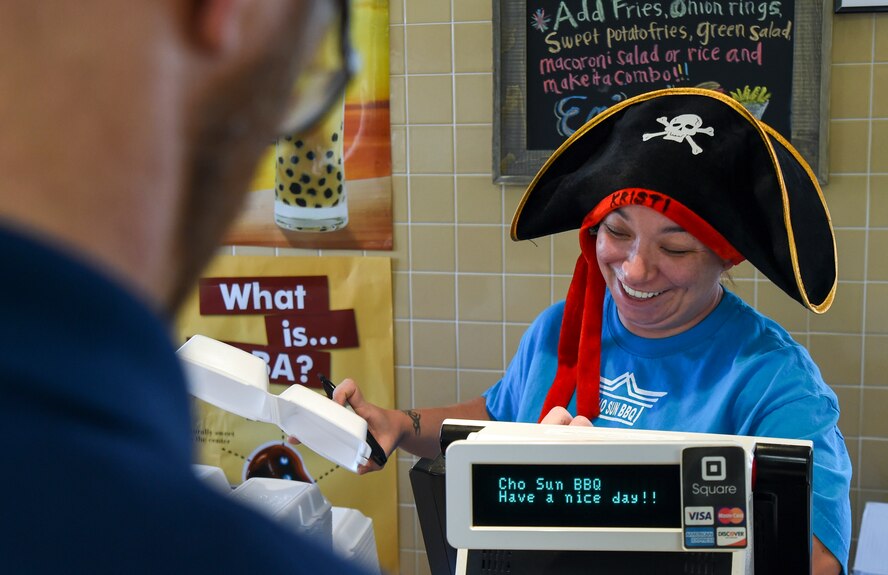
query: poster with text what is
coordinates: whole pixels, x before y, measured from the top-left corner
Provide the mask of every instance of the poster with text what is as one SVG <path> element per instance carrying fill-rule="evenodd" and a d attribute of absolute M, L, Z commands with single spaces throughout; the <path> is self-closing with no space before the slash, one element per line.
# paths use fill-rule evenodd
<path fill-rule="evenodd" d="M 336 383 L 347 377 L 355 379 L 368 401 L 387 408 L 394 408 L 394 377 L 391 266 L 388 257 L 289 257 L 219 256 L 208 266 L 176 320 L 180 345 L 196 334 L 223 341 L 264 360 L 271 393 L 278 394 L 293 385 L 301 385 L 323 394 L 318 373 L 323 373 Z M 381 472 L 360 476 L 335 464 L 301 445 L 293 445 L 277 425 L 247 420 L 195 398 L 194 440 L 199 463 L 222 468 L 230 484 L 237 485 L 252 477 L 267 477 L 316 483 L 325 497 L 335 506 L 358 509 L 373 520 L 379 560 L 386 572 L 398 573 L 398 540 L 384 535 L 397 532 L 397 460 L 393 457 Z"/>
<path fill-rule="evenodd" d="M 527 134 L 528 150 L 553 150 L 588 120 L 615 103 L 644 92 L 671 87 L 699 87 L 713 89 L 734 97 L 756 116 L 788 138 L 791 133 L 791 121 L 795 0 L 526 0 L 527 33 Z"/>

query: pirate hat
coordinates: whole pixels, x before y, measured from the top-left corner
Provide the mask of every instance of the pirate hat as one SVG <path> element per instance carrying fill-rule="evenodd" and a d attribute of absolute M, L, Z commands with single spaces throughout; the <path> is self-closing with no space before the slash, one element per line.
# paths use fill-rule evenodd
<path fill-rule="evenodd" d="M 830 217 L 817 180 L 809 166 L 788 141 L 770 127 L 754 118 L 738 101 L 718 92 L 694 88 L 673 88 L 643 94 L 617 103 L 586 123 L 552 154 L 530 183 L 512 219 L 511 239 L 523 240 L 579 228 L 582 252 L 568 294 L 560 341 L 558 374 L 541 416 L 555 405 L 566 405 L 576 387 L 579 413 L 592 417 L 598 414 L 598 377 L 603 281 L 595 261 L 594 242 L 589 232 L 608 212 L 626 205 L 643 205 L 659 211 L 689 231 L 724 259 L 736 263 L 746 259 L 792 298 L 816 313 L 826 312 L 834 298 L 837 276 L 836 248 Z"/>

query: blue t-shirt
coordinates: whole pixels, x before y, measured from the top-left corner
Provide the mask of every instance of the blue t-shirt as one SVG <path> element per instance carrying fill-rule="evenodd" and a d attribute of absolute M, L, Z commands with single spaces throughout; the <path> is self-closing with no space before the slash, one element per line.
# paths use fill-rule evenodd
<path fill-rule="evenodd" d="M 190 470 L 194 448 L 190 404 L 183 375 L 166 326 L 155 313 L 126 290 L 89 265 L 41 243 L 0 229 L 0 267 L 5 273 L 0 285 L 0 534 L 0 573 L 66 573 L 115 574 L 198 573 L 317 574 L 358 575 L 359 569 L 334 556 L 331 549 L 288 530 L 204 485 Z"/>
<path fill-rule="evenodd" d="M 813 440 L 814 449 L 812 532 L 834 554 L 846 571 L 851 531 L 849 492 L 851 467 L 844 439 L 838 428 L 839 408 L 835 394 L 826 384 L 806 349 L 793 340 L 784 329 L 727 291 L 718 306 L 704 320 L 686 332 L 668 338 L 650 339 L 633 335 L 621 323 L 609 292 L 604 301 L 600 381 L 600 415 L 592 424 L 602 427 L 668 430 Z M 564 306 L 563 302 L 546 309 L 527 330 L 502 380 L 485 392 L 487 410 L 493 420 L 536 422 L 557 369 L 557 349 Z M 576 415 L 575 395 L 567 408 Z"/>

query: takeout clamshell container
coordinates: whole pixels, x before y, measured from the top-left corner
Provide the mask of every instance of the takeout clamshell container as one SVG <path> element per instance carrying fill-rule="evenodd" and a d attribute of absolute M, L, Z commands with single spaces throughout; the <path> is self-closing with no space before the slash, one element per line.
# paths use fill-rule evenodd
<path fill-rule="evenodd" d="M 368 460 L 370 448 L 366 442 L 367 422 L 355 413 L 316 392 L 296 383 L 277 395 L 269 393 L 267 368 L 264 360 L 245 351 L 206 336 L 194 335 L 176 351 L 184 368 L 191 395 L 217 407 L 250 420 L 276 424 L 285 433 L 295 437 L 310 449 L 325 458 L 354 472 Z"/>
<path fill-rule="evenodd" d="M 203 464 L 193 463 L 192 470 L 195 476 L 202 482 L 218 492 L 224 494 L 230 494 L 232 489 L 222 469 L 218 467 Z"/>
<path fill-rule="evenodd" d="M 333 525 L 332 506 L 321 492 L 317 484 L 271 478 L 252 477 L 231 491 L 231 497 L 299 533 L 307 535 L 328 547 L 332 547 Z"/>
<path fill-rule="evenodd" d="M 332 511 L 332 537 L 334 550 L 349 560 L 361 564 L 369 573 L 380 574 L 380 568 L 372 519 L 356 509 L 333 506 Z"/>

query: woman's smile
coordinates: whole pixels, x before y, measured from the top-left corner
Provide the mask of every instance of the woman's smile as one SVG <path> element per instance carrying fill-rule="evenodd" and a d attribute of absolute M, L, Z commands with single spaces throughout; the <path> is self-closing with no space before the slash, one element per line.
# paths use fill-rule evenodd
<path fill-rule="evenodd" d="M 627 294 L 633 298 L 643 300 L 651 299 L 662 294 L 665 290 L 653 292 L 649 292 L 637 290 L 633 289 L 624 283 L 620 281 L 620 285 Z"/>

